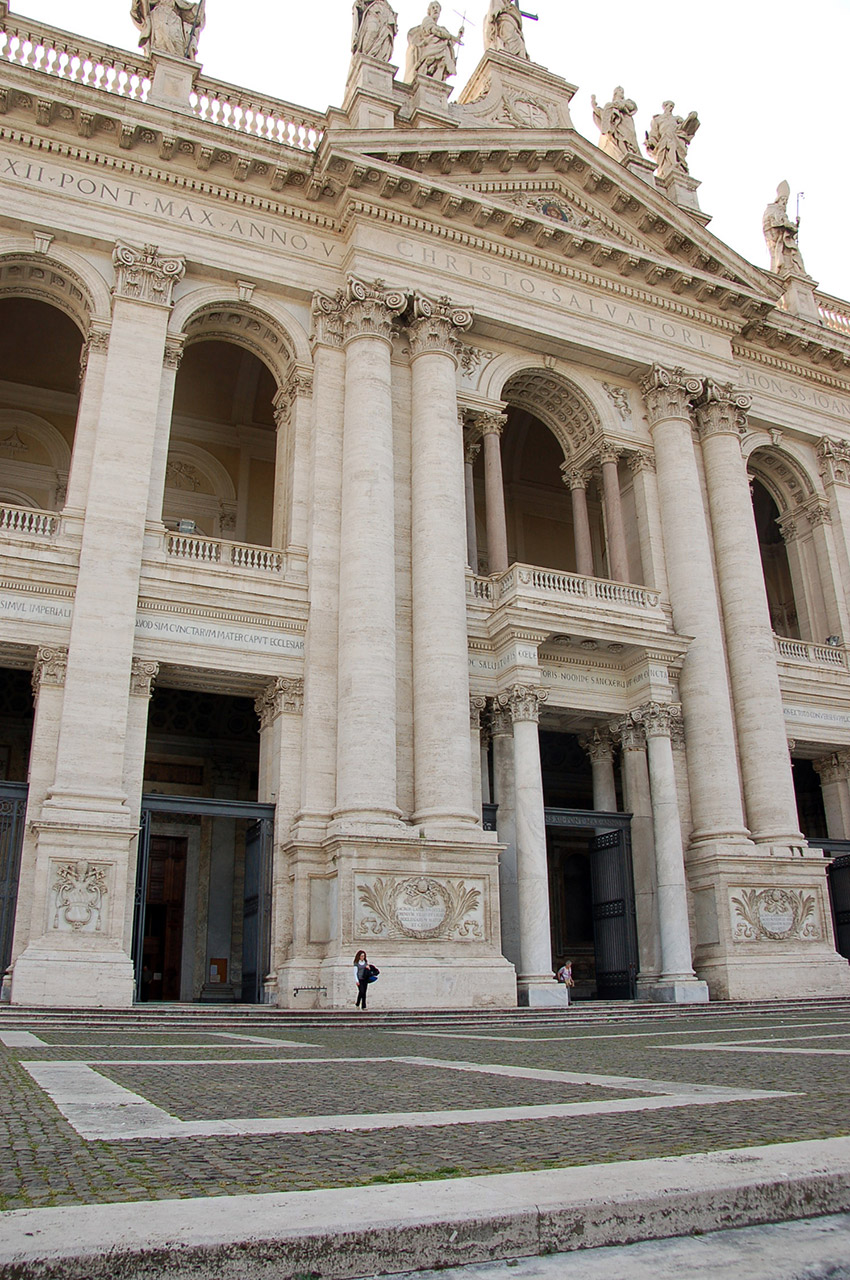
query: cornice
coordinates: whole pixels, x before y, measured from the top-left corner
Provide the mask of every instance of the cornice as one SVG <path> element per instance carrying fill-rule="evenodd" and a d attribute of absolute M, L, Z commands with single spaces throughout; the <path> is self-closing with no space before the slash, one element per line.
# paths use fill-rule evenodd
<path fill-rule="evenodd" d="M 757 319 L 747 324 L 742 331 L 740 345 L 755 340 L 770 348 L 782 348 L 791 357 L 804 355 L 814 364 L 825 362 L 837 371 L 850 370 L 850 335 L 836 330 L 825 324 L 818 324 L 777 310 L 767 317 Z"/>
<path fill-rule="evenodd" d="M 139 596 L 137 608 L 141 612 L 156 612 L 201 619 L 243 624 L 302 636 L 306 634 L 307 619 L 287 619 L 260 612 L 250 613 L 219 608 L 215 606 L 182 604 L 153 597 Z"/>
<path fill-rule="evenodd" d="M 759 365 L 797 377 L 845 393 L 850 393 L 850 372 L 843 378 L 820 367 L 805 365 L 772 353 L 750 347 L 743 341 L 735 341 L 732 345 L 732 354 L 737 360 Z"/>

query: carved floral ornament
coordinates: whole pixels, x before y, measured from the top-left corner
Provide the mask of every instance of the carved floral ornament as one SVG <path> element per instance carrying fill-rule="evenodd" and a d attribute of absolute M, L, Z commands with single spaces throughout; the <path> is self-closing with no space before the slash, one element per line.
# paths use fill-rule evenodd
<path fill-rule="evenodd" d="M 579 744 L 593 763 L 610 762 L 613 758 L 615 747 L 614 737 L 608 727 L 594 729 L 589 735 L 580 738 Z"/>
<path fill-rule="evenodd" d="M 178 256 L 161 255 L 158 246 L 146 245 L 140 249 L 118 242 L 112 255 L 116 278 L 113 292 L 116 297 L 168 307 L 172 305 L 173 286 L 185 275 L 185 258 Z"/>
<path fill-rule="evenodd" d="M 455 307 L 447 296 L 434 301 L 422 295 L 414 295 L 412 309 L 413 317 L 409 327 L 411 354 L 414 359 L 422 354 L 433 352 L 449 354 L 459 362 L 464 349 L 459 334 L 471 328 L 474 318 L 472 310 Z"/>
<path fill-rule="evenodd" d="M 421 940 L 454 940 L 479 941 L 485 937 L 484 880 L 470 882 L 466 879 L 439 879 L 426 875 L 406 877 L 388 875 L 356 877 L 356 931 L 358 937 L 405 938 Z"/>
<path fill-rule="evenodd" d="M 692 400 L 702 392 L 703 385 L 700 379 L 689 376 L 680 366 L 669 371 L 658 365 L 653 365 L 649 375 L 642 380 L 642 389 L 651 427 L 668 419 L 689 420 Z"/>
<path fill-rule="evenodd" d="M 695 411 L 700 435 L 702 439 L 719 434 L 730 434 L 740 437 L 747 424 L 747 414 L 752 404 L 752 398 L 740 392 L 730 384 L 720 384 L 709 378 L 705 380 L 702 390 L 695 402 Z"/>
<path fill-rule="evenodd" d="M 99 864 L 81 860 L 65 862 L 53 862 L 52 867 L 55 878 L 51 887 L 53 898 L 53 912 L 52 929 L 62 932 L 102 932 L 104 900 L 108 892 L 107 874 L 109 864 Z"/>
<path fill-rule="evenodd" d="M 827 784 L 850 779 L 850 749 L 844 749 L 819 758 L 812 762 L 815 770 L 820 776 L 822 784 Z"/>
<path fill-rule="evenodd" d="M 814 892 L 775 887 L 759 889 L 742 889 L 730 891 L 730 905 L 733 939 L 737 942 L 819 941 L 822 935 L 818 917 L 817 900 Z"/>
<path fill-rule="evenodd" d="M 817 451 L 820 472 L 826 484 L 835 484 L 850 485 L 850 444 L 839 440 L 824 437 L 818 442 Z"/>
<path fill-rule="evenodd" d="M 549 692 L 534 686 L 517 685 L 498 695 L 498 705 L 503 709 L 509 711 L 513 722 L 539 722 L 540 706 L 549 699 Z"/>

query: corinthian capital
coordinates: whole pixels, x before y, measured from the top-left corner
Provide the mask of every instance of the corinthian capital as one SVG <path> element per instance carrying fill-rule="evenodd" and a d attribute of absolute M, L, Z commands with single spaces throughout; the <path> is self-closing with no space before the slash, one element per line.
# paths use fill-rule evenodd
<path fill-rule="evenodd" d="M 481 439 L 490 434 L 501 436 L 507 424 L 507 414 L 495 411 L 473 411 L 465 413 L 465 420 L 470 439 L 473 442 Z"/>
<path fill-rule="evenodd" d="M 168 307 L 172 305 L 173 286 L 185 275 L 185 259 L 176 255 L 168 257 L 161 255 L 157 246 L 147 245 L 140 249 L 118 242 L 112 255 L 116 276 L 113 293 L 116 297 Z"/>
<path fill-rule="evenodd" d="M 133 658 L 132 663 L 130 683 L 130 692 L 131 696 L 151 698 L 153 694 L 155 681 L 160 669 L 160 663 L 153 661 L 147 661 L 137 658 Z"/>
<path fill-rule="evenodd" d="M 695 409 L 700 437 L 704 439 L 719 434 L 730 434 L 739 438 L 747 423 L 747 413 L 752 403 L 752 398 L 740 392 L 730 384 L 720 384 L 709 378 L 705 380 L 702 391 L 695 401 Z"/>
<path fill-rule="evenodd" d="M 341 293 L 334 296 L 317 293 L 313 294 L 311 343 L 313 347 L 320 345 L 341 347 L 343 339 L 343 315 L 344 297 Z"/>
<path fill-rule="evenodd" d="M 497 700 L 500 707 L 510 712 L 513 723 L 528 721 L 536 723 L 539 721 L 540 706 L 547 701 L 549 696 L 548 692 L 537 687 L 517 684 L 499 695 Z"/>
<path fill-rule="evenodd" d="M 579 744 L 593 763 L 612 761 L 616 743 L 610 730 L 607 726 L 600 729 L 595 729 L 587 736 L 579 739 Z"/>
<path fill-rule="evenodd" d="M 435 301 L 421 295 L 415 295 L 413 301 L 413 318 L 409 326 L 410 347 L 413 358 L 428 352 L 436 352 L 449 355 L 459 364 L 462 352 L 462 345 L 459 335 L 472 326 L 474 318 L 472 310 L 455 307 L 449 298 L 442 297 Z"/>
<path fill-rule="evenodd" d="M 351 276 L 348 281 L 343 309 L 343 324 L 344 342 L 363 336 L 372 336 L 391 340 L 394 320 L 407 309 L 408 297 L 403 291 L 387 289 L 383 281 L 378 280 L 370 285 Z"/>
<path fill-rule="evenodd" d="M 818 443 L 817 450 L 820 472 L 826 484 L 835 484 L 850 485 L 850 445 L 842 441 L 824 436 Z"/>
<path fill-rule="evenodd" d="M 702 390 L 702 381 L 687 375 L 682 368 L 667 370 L 657 364 L 652 366 L 649 375 L 642 380 L 642 391 L 651 428 L 668 418 L 690 421 L 692 401 Z"/>
<path fill-rule="evenodd" d="M 38 649 L 32 676 L 32 686 L 33 692 L 36 698 L 41 687 L 45 686 L 64 687 L 68 660 L 68 648 L 64 646 L 50 647 L 45 646 Z"/>
<path fill-rule="evenodd" d="M 647 739 L 654 737 L 672 737 L 674 725 L 681 720 L 682 713 L 680 704 L 650 702 L 630 713 L 631 720 L 644 728 Z"/>
<path fill-rule="evenodd" d="M 263 692 L 255 700 L 255 711 L 260 721 L 261 729 L 267 729 L 278 716 L 285 713 L 299 715 L 303 712 L 304 683 L 302 678 L 278 677 L 267 685 Z"/>
<path fill-rule="evenodd" d="M 295 402 L 298 398 L 309 399 L 313 393 L 313 369 L 296 365 L 286 383 L 277 393 L 273 402 L 275 422 L 279 428 L 289 422 Z"/>
<path fill-rule="evenodd" d="M 563 463 L 560 468 L 564 484 L 571 490 L 579 489 L 586 490 L 592 479 L 592 473 L 590 470 L 573 466 L 568 463 Z"/>

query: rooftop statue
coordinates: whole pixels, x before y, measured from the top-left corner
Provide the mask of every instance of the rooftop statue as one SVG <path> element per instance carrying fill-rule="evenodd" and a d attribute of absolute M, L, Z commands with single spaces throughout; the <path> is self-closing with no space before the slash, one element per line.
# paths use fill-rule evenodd
<path fill-rule="evenodd" d="M 634 120 L 637 109 L 636 102 L 625 98 L 623 86 L 617 86 L 613 92 L 612 100 L 600 109 L 594 94 L 591 98 L 594 120 L 601 133 L 600 148 L 617 161 L 622 161 L 634 155 L 640 155 Z"/>
<path fill-rule="evenodd" d="M 132 0 L 131 18 L 140 31 L 139 44 L 148 56 L 152 53 L 163 53 L 174 57 L 196 60 L 199 38 L 205 22 L 205 0 Z"/>
<path fill-rule="evenodd" d="M 661 113 L 654 116 L 646 136 L 647 149 L 657 165 L 656 177 L 661 180 L 677 174 L 688 175 L 687 155 L 689 146 L 700 125 L 697 113 L 692 111 L 685 119 L 673 114 L 675 104 L 671 101 L 665 101 Z"/>
<path fill-rule="evenodd" d="M 790 271 L 798 271 L 806 274 L 798 243 L 799 220 L 792 221 L 787 212 L 787 204 L 790 194 L 790 187 L 786 180 L 779 184 L 775 200 L 767 206 L 763 218 L 763 231 L 771 256 L 771 270 L 778 274 L 786 274 Z"/>
<path fill-rule="evenodd" d="M 398 30 L 398 15 L 390 6 L 387 0 L 355 0 L 353 7 L 353 23 L 352 52 L 389 63 L 392 59 L 394 43 Z"/>
<path fill-rule="evenodd" d="M 529 60 L 523 32 L 523 15 L 519 8 L 518 0 L 491 0 L 484 28 L 484 40 L 485 50 L 494 50 Z"/>
<path fill-rule="evenodd" d="M 428 7 L 427 14 L 420 25 L 410 30 L 408 34 L 408 47 L 405 78 L 411 84 L 419 74 L 444 81 L 457 72 L 456 47 L 462 44 L 464 29 L 463 25 L 458 35 L 454 36 L 439 24 L 441 5 L 434 0 Z"/>

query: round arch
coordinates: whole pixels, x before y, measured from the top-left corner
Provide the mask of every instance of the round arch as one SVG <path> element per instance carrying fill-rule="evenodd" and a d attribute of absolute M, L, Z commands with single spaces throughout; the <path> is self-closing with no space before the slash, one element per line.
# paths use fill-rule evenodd
<path fill-rule="evenodd" d="M 48 457 L 50 465 L 58 472 L 67 474 L 71 464 L 71 451 L 66 441 L 57 428 L 43 418 L 26 411 L 0 408 L 0 442 L 6 432 L 23 432 L 37 442 L 44 450 Z"/>
<path fill-rule="evenodd" d="M 509 376 L 502 386 L 500 398 L 505 403 L 526 410 L 540 420 L 556 437 L 567 461 L 583 450 L 592 439 L 603 432 L 602 417 L 583 389 L 565 376 L 545 368 L 530 368 L 526 366 Z"/>
<path fill-rule="evenodd" d="M 261 304 L 223 295 L 223 291 L 210 286 L 185 295 L 176 304 L 172 313 L 169 329 L 172 334 L 185 334 L 187 344 L 204 340 L 220 340 L 234 343 L 252 352 L 270 369 L 280 387 L 284 386 L 294 364 L 312 366 L 312 357 L 307 336 L 299 322 L 284 305 L 264 298 Z"/>
<path fill-rule="evenodd" d="M 223 465 L 211 453 L 199 446 L 181 441 L 169 449 L 166 473 L 166 485 L 169 486 L 169 478 L 175 479 L 181 477 L 191 485 L 195 484 L 194 473 L 198 474 L 209 485 L 211 493 L 221 500 L 227 502 L 234 502 L 236 498 L 236 491 L 232 478 Z M 182 472 L 171 471 L 176 467 L 185 468 Z"/>
<path fill-rule="evenodd" d="M 88 336 L 92 321 L 98 320 L 108 325 L 111 318 L 111 295 L 109 285 L 94 266 L 80 255 L 61 245 L 52 244 L 46 253 L 36 251 L 31 240 L 20 237 L 0 237 L 0 297 L 25 297 L 45 302 L 64 312 L 77 325 L 84 339 Z"/>
<path fill-rule="evenodd" d="M 814 482 L 803 465 L 781 446 L 756 443 L 747 455 L 746 460 L 748 469 L 765 487 L 775 502 L 781 515 L 802 505 L 816 493 Z"/>

